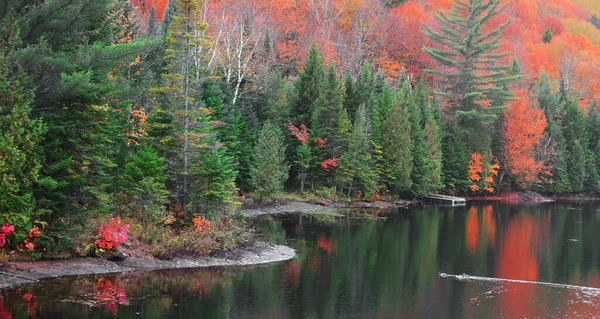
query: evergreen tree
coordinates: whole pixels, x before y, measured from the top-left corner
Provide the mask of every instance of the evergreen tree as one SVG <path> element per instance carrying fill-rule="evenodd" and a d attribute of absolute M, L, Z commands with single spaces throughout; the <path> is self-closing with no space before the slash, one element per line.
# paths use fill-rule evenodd
<path fill-rule="evenodd" d="M 572 101 L 568 101 L 565 107 L 565 114 L 563 123 L 563 131 L 566 147 L 566 157 L 567 171 L 571 188 L 570 191 L 577 193 L 583 192 L 585 188 L 586 175 L 588 163 L 587 162 L 587 151 L 586 147 L 588 144 L 584 113 L 576 102 Z"/>
<path fill-rule="evenodd" d="M 588 109 L 587 126 L 587 130 L 589 137 L 588 149 L 589 157 L 588 161 L 589 161 L 588 169 L 590 178 L 587 183 L 587 188 L 590 190 L 598 191 L 598 179 L 597 175 L 600 174 L 600 116 L 598 112 L 598 108 L 594 99 L 589 105 Z M 595 185 L 593 185 L 593 180 L 596 179 Z"/>
<path fill-rule="evenodd" d="M 464 143 L 457 134 L 453 134 L 449 133 L 444 136 L 442 140 L 442 179 L 445 192 L 452 194 L 465 194 L 470 183 L 469 178 L 469 164 L 470 156 Z M 452 132 L 456 130 L 449 130 Z"/>
<path fill-rule="evenodd" d="M 390 190 L 394 192 L 401 192 L 408 191 L 412 185 L 411 178 L 411 173 L 413 165 L 412 150 L 412 142 L 410 137 L 411 131 L 411 125 L 409 119 L 408 111 L 404 103 L 396 99 L 392 105 L 390 111 L 384 119 L 382 125 L 382 142 L 384 169 L 384 179 Z"/>
<path fill-rule="evenodd" d="M 365 104 L 358 107 L 355 121 L 351 135 L 348 150 L 342 157 L 338 174 L 338 177 L 348 190 L 346 195 L 350 196 L 353 191 L 365 195 L 369 195 L 377 191 L 377 177 L 374 162 L 371 156 L 370 131 L 370 125 Z M 344 187 L 340 190 L 343 191 Z"/>
<path fill-rule="evenodd" d="M 141 220 L 144 226 L 149 222 L 156 221 L 163 207 L 167 202 L 168 196 L 168 192 L 165 185 L 166 177 L 164 173 L 167 167 L 164 163 L 164 159 L 160 157 L 151 147 L 146 146 L 140 148 L 135 156 L 131 156 L 130 161 L 124 166 L 125 193 L 131 196 L 135 205 L 141 209 Z"/>
<path fill-rule="evenodd" d="M 127 5 L 127 1 L 80 1 L 58 0 L 31 3 L 21 8 L 26 24 L 22 38 L 23 44 L 15 58 L 31 76 L 35 90 L 33 114 L 42 117 L 46 123 L 47 131 L 43 144 L 45 163 L 40 173 L 42 177 L 34 189 L 39 211 L 52 226 L 47 228 L 45 234 L 54 239 L 68 239 L 65 233 L 75 233 L 91 215 L 106 214 L 112 210 L 112 193 L 118 190 L 119 165 L 125 162 L 127 152 L 123 152 L 127 137 L 123 132 L 123 124 L 127 123 L 130 112 L 126 97 L 131 95 L 128 87 L 122 85 L 127 66 L 146 50 L 150 42 L 142 41 L 131 41 L 132 25 L 128 22 L 116 23 L 123 15 L 118 13 Z"/>
<path fill-rule="evenodd" d="M 199 211 L 214 214 L 233 204 L 233 196 L 237 190 L 235 182 L 238 173 L 235 169 L 235 164 L 232 158 L 228 156 L 227 148 L 222 147 L 214 150 L 206 151 L 202 153 L 203 156 L 198 167 L 193 169 L 193 174 L 197 177 L 192 184 L 191 191 L 196 194 L 192 197 L 199 199 L 197 205 Z"/>
<path fill-rule="evenodd" d="M 484 31 L 486 24 L 495 16 L 502 12 L 506 6 L 499 6 L 499 0 L 473 0 L 468 2 L 460 1 L 454 1 L 448 15 L 442 12 L 434 14 L 441 31 L 436 31 L 426 25 L 425 33 L 439 48 L 428 47 L 423 49 L 444 68 L 437 70 L 429 70 L 429 72 L 439 75 L 443 83 L 444 89 L 438 93 L 448 100 L 450 116 L 458 125 L 463 132 L 463 136 L 468 139 L 468 148 L 472 151 L 487 155 L 491 150 L 491 140 L 487 125 L 492 122 L 503 108 L 503 102 L 512 98 L 512 92 L 506 88 L 506 84 L 518 78 L 520 76 L 506 76 L 510 66 L 498 65 L 497 59 L 511 53 L 497 53 L 500 46 L 499 41 L 503 29 L 511 22 L 508 21 L 489 31 Z"/>
<path fill-rule="evenodd" d="M 283 134 L 281 130 L 269 122 L 266 122 L 263 127 L 259 135 L 255 151 L 254 166 L 251 170 L 251 174 L 252 180 L 255 190 L 258 194 L 261 201 L 266 198 L 269 198 L 275 195 L 283 189 L 283 184 L 288 177 L 289 165 L 285 163 L 285 147 Z"/>
<path fill-rule="evenodd" d="M 366 105 L 370 101 L 371 97 L 374 93 L 374 80 L 370 65 L 366 64 L 366 63 L 362 65 L 360 73 L 358 75 L 357 80 L 353 84 L 352 90 L 347 93 L 351 93 L 347 96 L 345 105 L 348 113 L 349 118 L 355 119 L 358 108 L 362 105 Z"/>
<path fill-rule="evenodd" d="M 166 41 L 167 47 L 166 54 L 164 58 L 168 64 L 163 75 L 164 85 L 156 90 L 164 99 L 165 112 L 174 119 L 172 131 L 179 149 L 176 154 L 171 154 L 170 158 L 175 158 L 170 161 L 169 170 L 171 194 L 175 199 L 181 203 L 186 215 L 190 216 L 190 209 L 197 204 L 191 196 L 190 186 L 197 177 L 192 174 L 191 168 L 198 165 L 199 158 L 201 151 L 207 147 L 208 141 L 205 137 L 210 134 L 210 129 L 208 116 L 212 112 L 203 105 L 200 92 L 202 88 L 202 69 L 203 57 L 199 55 L 199 48 L 207 45 L 204 37 L 206 25 L 202 20 L 202 1 L 178 0 L 175 3 L 175 15 L 171 17 L 171 21 Z"/>
<path fill-rule="evenodd" d="M 327 139 L 326 145 L 320 154 L 325 158 L 340 158 L 346 149 L 348 142 L 348 132 L 350 125 L 346 111 L 343 106 L 343 102 L 337 77 L 335 68 L 332 64 L 328 70 L 326 78 L 315 105 L 312 121 L 312 132 L 313 137 L 319 137 L 323 139 Z"/>
<path fill-rule="evenodd" d="M 35 203 L 33 196 L 33 183 L 37 182 L 42 162 L 39 144 L 43 139 L 44 128 L 41 121 L 30 118 L 33 93 L 28 87 L 29 83 L 23 70 L 14 63 L 14 50 L 18 45 L 19 31 L 11 12 L 0 23 L 0 187 L 0 224 L 9 223 L 15 227 L 16 234 L 22 239 L 31 225 Z"/>
<path fill-rule="evenodd" d="M 566 147 L 561 126 L 563 117 L 561 97 L 560 93 L 552 92 L 552 84 L 548 75 L 543 73 L 536 85 L 536 94 L 538 105 L 545 113 L 547 124 L 544 134 L 543 143 L 539 144 L 546 146 L 540 153 L 545 154 L 544 163 L 550 170 L 550 176 L 544 180 L 546 185 L 544 190 L 555 193 L 569 192 L 571 188 L 567 174 L 566 159 Z"/>
<path fill-rule="evenodd" d="M 411 172 L 411 192 L 417 196 L 425 194 L 428 187 L 426 179 L 426 175 L 428 174 L 428 151 L 425 141 L 424 126 L 422 120 L 422 111 L 415 98 L 414 92 L 411 92 L 410 84 L 405 82 L 401 90 L 401 101 L 406 104 L 408 112 L 411 130 L 410 131 L 412 146 L 411 151 L 413 162 Z"/>
<path fill-rule="evenodd" d="M 544 33 L 542 38 L 543 42 L 544 43 L 546 44 L 551 42 L 553 36 L 551 31 L 549 30 L 551 29 L 546 29 Z"/>
<path fill-rule="evenodd" d="M 318 51 L 314 42 L 310 47 L 309 55 L 298 78 L 295 83 L 293 100 L 291 101 L 290 114 L 292 123 L 297 126 L 304 125 L 309 126 L 315 106 L 314 105 L 320 93 L 324 80 L 324 69 L 323 60 Z"/>
<path fill-rule="evenodd" d="M 427 152 L 426 170 L 424 171 L 423 182 L 424 183 L 422 188 L 423 194 L 434 192 L 438 190 L 442 185 L 441 177 L 442 163 L 442 147 L 441 143 L 442 139 L 441 130 L 439 120 L 435 115 L 440 113 L 439 106 L 430 99 L 430 93 L 425 82 L 422 79 L 417 85 L 415 89 L 415 99 L 420 108 L 422 115 L 422 127 L 425 138 L 425 145 Z"/>

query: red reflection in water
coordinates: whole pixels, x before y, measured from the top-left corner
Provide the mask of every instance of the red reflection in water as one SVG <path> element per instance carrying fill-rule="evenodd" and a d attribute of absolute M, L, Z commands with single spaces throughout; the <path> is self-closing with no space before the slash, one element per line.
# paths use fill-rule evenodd
<path fill-rule="evenodd" d="M 477 206 L 470 206 L 467 215 L 466 238 L 466 243 L 467 253 L 470 255 L 474 254 L 477 247 L 479 235 L 479 224 L 477 212 Z"/>
<path fill-rule="evenodd" d="M 596 273 L 590 273 L 592 274 L 588 274 L 588 279 L 587 286 L 590 287 L 596 288 L 600 288 L 600 278 L 598 274 Z"/>
<path fill-rule="evenodd" d="M 12 319 L 12 313 L 8 310 L 4 304 L 4 300 L 0 299 L 0 319 Z"/>
<path fill-rule="evenodd" d="M 203 284 L 201 281 L 199 281 L 194 284 L 194 290 L 197 291 L 198 291 L 199 296 L 203 297 L 202 296 L 208 293 L 209 289 L 208 286 L 204 285 Z"/>
<path fill-rule="evenodd" d="M 283 271 L 283 279 L 291 282 L 298 283 L 300 278 L 301 269 L 301 265 L 297 260 L 293 260 L 286 265 Z"/>
<path fill-rule="evenodd" d="M 30 318 L 35 318 L 36 316 L 37 303 L 33 302 L 32 303 L 33 296 L 29 291 L 22 296 L 22 299 L 25 301 L 28 312 Z"/>
<path fill-rule="evenodd" d="M 318 239 L 317 244 L 318 248 L 324 251 L 329 252 L 333 251 L 333 243 L 331 239 L 324 236 L 320 236 Z"/>
<path fill-rule="evenodd" d="M 116 283 L 113 283 L 110 279 L 102 278 L 93 286 L 97 291 L 95 298 L 99 305 L 100 305 L 107 309 L 110 313 L 117 314 L 117 304 L 125 305 L 129 305 L 129 301 L 126 296 L 124 289 Z"/>
<path fill-rule="evenodd" d="M 497 261 L 497 278 L 534 281 L 538 281 L 538 263 L 535 249 L 539 242 L 539 230 L 540 224 L 536 222 L 532 216 L 522 214 L 510 221 L 505 231 L 499 244 L 499 253 Z M 530 317 L 533 315 L 532 301 L 536 298 L 538 286 L 534 284 L 502 283 L 505 291 L 501 296 L 501 301 L 504 305 L 503 308 L 505 311 L 504 315 L 508 318 L 519 317 L 519 318 Z"/>
<path fill-rule="evenodd" d="M 495 244 L 496 234 L 496 222 L 493 215 L 493 209 L 492 205 L 487 205 L 482 208 L 483 212 L 483 217 L 486 231 L 488 240 L 488 243 L 492 248 Z"/>

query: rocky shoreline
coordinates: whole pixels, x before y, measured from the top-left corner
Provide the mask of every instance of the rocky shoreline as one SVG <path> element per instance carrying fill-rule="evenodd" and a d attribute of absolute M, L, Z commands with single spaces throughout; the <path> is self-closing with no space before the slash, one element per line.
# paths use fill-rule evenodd
<path fill-rule="evenodd" d="M 175 258 L 171 260 L 163 260 L 147 257 L 127 257 L 121 261 L 111 261 L 100 258 L 76 258 L 64 260 L 47 261 L 15 262 L 0 267 L 0 289 L 24 284 L 37 282 L 41 280 L 68 276 L 91 275 L 128 272 L 139 270 L 168 269 L 193 268 L 225 266 L 249 266 L 283 261 L 295 258 L 296 254 L 295 250 L 287 246 L 272 244 L 260 241 L 255 241 L 250 244 L 245 245 L 229 252 L 222 253 L 220 257 L 200 257 L 196 258 L 188 257 Z"/>

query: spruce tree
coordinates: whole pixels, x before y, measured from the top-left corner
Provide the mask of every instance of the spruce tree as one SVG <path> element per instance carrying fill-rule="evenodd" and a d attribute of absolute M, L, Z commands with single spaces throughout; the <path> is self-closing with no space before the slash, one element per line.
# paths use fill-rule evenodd
<path fill-rule="evenodd" d="M 553 36 L 551 31 L 549 30 L 551 29 L 546 29 L 544 33 L 542 38 L 543 42 L 544 43 L 546 44 L 551 42 Z"/>
<path fill-rule="evenodd" d="M 339 170 L 337 173 L 339 181 L 343 183 L 347 189 L 347 195 L 349 196 L 353 193 L 360 193 L 364 195 L 370 195 L 377 191 L 377 176 L 373 159 L 371 155 L 370 129 L 370 123 L 365 105 L 364 104 L 358 107 L 349 143 L 348 150 L 342 157 Z M 340 190 L 344 192 L 344 187 Z"/>
<path fill-rule="evenodd" d="M 327 140 L 325 147 L 320 154 L 325 158 L 339 158 L 344 153 L 348 143 L 348 133 L 350 125 L 346 111 L 343 106 L 343 102 L 337 77 L 335 68 L 332 64 L 328 70 L 326 78 L 315 105 L 312 121 L 312 128 L 311 133 L 315 138 L 319 137 Z"/>
<path fill-rule="evenodd" d="M 411 125 L 409 119 L 408 111 L 405 104 L 397 98 L 396 98 L 392 104 L 391 108 L 382 123 L 382 142 L 384 169 L 384 179 L 389 189 L 393 192 L 404 192 L 409 190 L 412 185 L 411 178 L 411 174 L 413 165 L 412 150 L 412 142 L 410 137 L 411 131 Z"/>
<path fill-rule="evenodd" d="M 291 101 L 290 114 L 292 123 L 298 126 L 303 124 L 310 127 L 313 112 L 315 108 L 314 105 L 320 94 L 320 91 L 323 85 L 325 75 L 324 70 L 323 59 L 319 53 L 315 43 L 313 43 L 310 48 L 309 55 L 298 78 L 295 83 L 293 99 Z"/>
<path fill-rule="evenodd" d="M 233 196 L 237 190 L 235 182 L 238 173 L 233 159 L 228 155 L 229 153 L 225 147 L 215 149 L 203 152 L 199 166 L 192 169 L 192 173 L 197 177 L 192 183 L 191 192 L 195 193 L 194 197 L 199 201 L 194 204 L 199 208 L 198 211 L 208 213 L 212 215 L 224 211 L 233 204 Z"/>
<path fill-rule="evenodd" d="M 414 92 L 416 101 L 420 108 L 422 115 L 422 127 L 425 138 L 425 145 L 427 152 L 427 157 L 426 168 L 423 179 L 424 184 L 422 188 L 423 194 L 434 192 L 441 188 L 442 183 L 441 179 L 442 161 L 442 135 L 439 120 L 436 116 L 440 112 L 439 107 L 430 97 L 430 92 L 425 82 L 422 79 L 417 85 Z"/>
<path fill-rule="evenodd" d="M 462 194 L 466 193 L 470 182 L 469 179 L 469 164 L 470 156 L 464 143 L 458 134 L 451 134 L 457 129 L 452 129 L 442 138 L 442 180 L 444 191 L 450 194 Z"/>
<path fill-rule="evenodd" d="M 57 0 L 32 3 L 22 8 L 26 23 L 22 38 L 24 46 L 14 57 L 31 76 L 35 90 L 33 114 L 44 119 L 47 129 L 43 146 L 45 164 L 40 171 L 41 179 L 34 189 L 39 213 L 44 215 L 43 220 L 53 225 L 45 230 L 46 235 L 57 240 L 68 239 L 68 233 L 76 233 L 86 219 L 93 215 L 108 214 L 113 208 L 113 193 L 118 190 L 120 168 L 127 157 L 123 147 L 127 138 L 123 128 L 130 113 L 130 105 L 125 101 L 133 95 L 129 86 L 123 85 L 130 64 L 147 49 L 150 42 L 131 40 L 129 35 L 133 33 L 133 26 L 126 21 L 118 25 L 115 19 L 124 16 L 117 13 L 120 9 L 128 5 L 126 1 L 81 1 Z"/>
<path fill-rule="evenodd" d="M 413 194 L 418 196 L 423 195 L 428 187 L 426 177 L 428 173 L 428 157 L 427 148 L 425 140 L 424 127 L 422 120 L 422 111 L 416 100 L 409 83 L 405 82 L 401 90 L 401 101 L 405 104 L 408 111 L 409 119 L 411 128 L 410 133 L 412 145 L 411 151 L 413 162 L 411 172 L 411 191 Z"/>
<path fill-rule="evenodd" d="M 140 147 L 135 156 L 131 156 L 129 161 L 125 166 L 123 171 L 125 183 L 124 192 L 132 198 L 135 205 L 141 209 L 141 220 L 143 225 L 157 220 L 163 206 L 168 200 L 168 192 L 165 185 L 166 178 L 165 173 L 167 166 L 164 162 L 164 159 L 158 156 L 157 152 L 148 146 Z"/>
<path fill-rule="evenodd" d="M 487 155 L 491 150 L 491 141 L 488 130 L 488 124 L 493 122 L 504 107 L 502 102 L 512 99 L 513 93 L 505 86 L 520 76 L 506 76 L 510 66 L 497 64 L 498 59 L 511 53 L 498 53 L 500 46 L 499 41 L 502 31 L 511 21 L 507 21 L 492 30 L 484 31 L 486 24 L 505 9 L 506 5 L 499 6 L 499 0 L 475 0 L 469 1 L 455 0 L 452 5 L 448 14 L 441 12 L 434 15 L 441 31 L 436 31 L 427 25 L 424 32 L 436 46 L 423 49 L 444 68 L 428 71 L 439 76 L 443 85 L 443 91 L 436 92 L 447 100 L 450 116 L 459 126 L 468 142 L 468 148 L 472 151 Z"/>
<path fill-rule="evenodd" d="M 251 170 L 251 175 L 253 186 L 261 201 L 267 198 L 271 198 L 283 189 L 283 184 L 288 177 L 289 166 L 285 161 L 285 152 L 284 137 L 281 130 L 269 122 L 266 122 L 260 132 L 255 150 L 254 165 Z"/>
<path fill-rule="evenodd" d="M 557 92 L 552 92 L 552 84 L 548 75 L 543 72 L 535 87 L 536 95 L 539 107 L 544 111 L 547 123 L 544 135 L 544 141 L 540 145 L 547 145 L 541 152 L 546 154 L 544 161 L 545 166 L 550 169 L 550 176 L 545 179 L 545 191 L 556 193 L 570 191 L 569 179 L 567 174 L 566 161 L 566 147 L 561 126 L 563 116 L 562 112 L 563 104 L 561 101 L 561 94 Z"/>
<path fill-rule="evenodd" d="M 565 106 L 565 111 L 562 124 L 564 140 L 566 148 L 566 164 L 569 183 L 571 187 L 570 192 L 580 193 L 585 190 L 586 179 L 588 179 L 587 173 L 588 169 L 588 152 L 587 147 L 588 143 L 588 133 L 586 130 L 586 120 L 583 111 L 575 101 L 568 100 Z"/>
<path fill-rule="evenodd" d="M 15 227 L 16 234 L 22 239 L 29 228 L 33 214 L 35 203 L 33 196 L 33 186 L 38 179 L 42 161 L 39 144 L 43 139 L 44 128 L 41 121 L 31 118 L 31 106 L 34 96 L 28 80 L 22 69 L 14 63 L 14 50 L 18 47 L 19 31 L 11 13 L 0 23 L 0 57 L 0 219 L 0 224 L 9 223 Z"/>
<path fill-rule="evenodd" d="M 591 191 L 598 192 L 599 185 L 598 176 L 600 173 L 600 116 L 598 112 L 598 108 L 594 99 L 589 105 L 588 110 L 586 129 L 588 133 L 588 164 L 588 175 L 589 177 L 586 183 L 586 188 Z"/>
<path fill-rule="evenodd" d="M 175 15 L 171 17 L 168 34 L 166 39 L 167 49 L 164 59 L 168 63 L 163 74 L 164 85 L 156 90 L 164 100 L 164 104 L 156 111 L 165 113 L 172 117 L 174 126 L 172 130 L 178 150 L 170 162 L 169 169 L 171 195 L 180 203 L 189 217 L 191 208 L 197 205 L 190 196 L 191 192 L 190 187 L 196 177 L 190 169 L 198 165 L 200 153 L 210 143 L 206 137 L 212 133 L 209 118 L 211 111 L 205 107 L 201 98 L 202 82 L 204 76 L 202 67 L 204 58 L 199 53 L 201 48 L 207 45 L 205 34 L 206 25 L 202 20 L 202 1 L 182 0 L 174 1 L 175 9 Z"/>

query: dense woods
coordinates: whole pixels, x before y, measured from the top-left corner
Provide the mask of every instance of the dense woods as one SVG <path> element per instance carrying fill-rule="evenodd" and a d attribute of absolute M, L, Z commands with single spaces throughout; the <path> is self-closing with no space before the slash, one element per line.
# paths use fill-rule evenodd
<path fill-rule="evenodd" d="M 600 92 L 600 23 L 593 9 L 566 0 L 540 1 L 457 0 L 453 1 L 306 0 L 290 1 L 262 0 L 104 0 L 86 1 L 58 0 L 54 1 L 7 1 L 0 11 L 0 223 L 14 226 L 14 230 L 0 233 L 12 247 L 46 255 L 66 250 L 90 255 L 95 238 L 106 238 L 94 248 L 101 253 L 123 241 L 122 219 L 134 225 L 130 231 L 144 242 L 172 247 L 189 245 L 192 239 L 181 235 L 188 225 L 203 242 L 195 250 L 236 244 L 235 207 L 244 202 L 263 202 L 278 197 L 341 199 L 415 198 L 430 193 L 482 195 L 511 190 L 531 190 L 548 194 L 597 194 L 600 189 L 600 119 L 597 103 Z"/>

